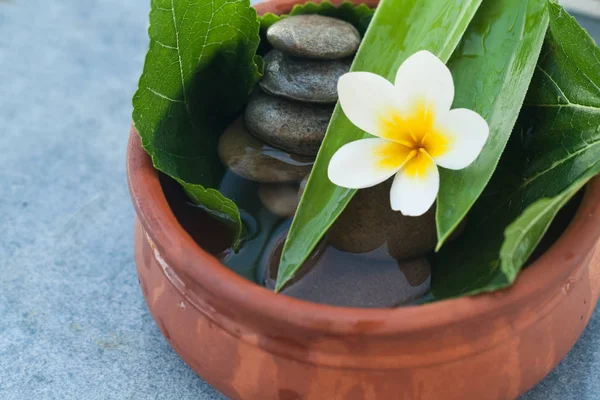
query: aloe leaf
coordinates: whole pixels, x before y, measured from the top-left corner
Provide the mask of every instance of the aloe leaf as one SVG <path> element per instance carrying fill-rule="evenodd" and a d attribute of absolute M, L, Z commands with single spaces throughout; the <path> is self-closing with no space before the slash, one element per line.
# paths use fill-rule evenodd
<path fill-rule="evenodd" d="M 432 0 L 425 2 L 418 0 L 383 0 L 378 7 L 363 40 L 350 71 L 367 71 L 375 73 L 392 81 L 397 69 L 406 58 L 420 50 L 428 50 L 444 61 L 448 60 L 480 4 L 481 0 Z M 276 290 L 280 290 L 293 276 L 349 202 L 356 191 L 335 186 L 327 177 L 327 166 L 333 154 L 343 145 L 349 142 L 367 137 L 365 133 L 351 123 L 346 117 L 338 104 L 336 107 L 304 193 L 284 246 L 277 279 Z"/>
<path fill-rule="evenodd" d="M 457 171 L 440 170 L 440 189 L 437 201 L 436 220 L 438 235 L 438 250 L 457 227 L 483 191 L 496 167 L 517 119 L 536 65 L 548 23 L 547 0 L 486 0 L 479 9 L 448 65 L 452 72 L 456 88 L 454 108 L 466 108 L 474 110 L 485 118 L 490 128 L 489 138 L 482 152 L 475 162 L 465 169 Z"/>
<path fill-rule="evenodd" d="M 433 270 L 432 291 L 438 299 L 495 290 L 511 284 L 541 239 L 558 210 L 592 177 L 600 171 L 600 70 L 598 66 L 600 51 L 588 34 L 558 5 L 549 3 L 550 24 L 539 61 L 517 125 L 495 174 L 468 217 L 467 227 L 462 238 L 448 244 L 437 255 Z"/>
<path fill-rule="evenodd" d="M 242 230 L 239 211 L 234 203 L 215 190 L 223 175 L 224 169 L 217 156 L 217 142 L 224 129 L 241 109 L 260 76 L 260 64 L 255 56 L 259 41 L 259 22 L 248 0 L 214 0 L 207 2 L 192 0 L 152 0 L 149 33 L 150 43 L 138 89 L 133 99 L 133 119 L 144 148 L 152 158 L 154 167 L 179 181 L 192 200 L 231 227 L 234 234 L 234 248 L 238 243 Z"/>

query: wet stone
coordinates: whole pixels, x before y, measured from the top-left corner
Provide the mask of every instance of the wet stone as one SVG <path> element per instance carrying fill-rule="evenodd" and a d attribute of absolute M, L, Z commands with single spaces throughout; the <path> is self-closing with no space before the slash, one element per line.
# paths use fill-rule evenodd
<path fill-rule="evenodd" d="M 359 32 L 350 24 L 342 20 L 314 14 L 293 16 L 282 19 L 271 26 L 267 31 L 267 39 L 273 47 L 293 56 L 317 59 L 340 59 L 353 55 L 358 48 L 361 40 Z"/>
<path fill-rule="evenodd" d="M 261 184 L 258 191 L 259 198 L 267 210 L 274 214 L 284 218 L 288 218 L 294 215 L 298 205 L 298 184 Z"/>
<path fill-rule="evenodd" d="M 288 56 L 278 50 L 273 50 L 264 57 L 265 71 L 260 83 L 261 89 L 273 95 L 285 97 L 294 100 L 318 103 L 335 103 L 337 99 L 337 83 L 340 77 L 349 71 L 351 64 L 351 59 L 325 61 L 300 59 Z"/>
<path fill-rule="evenodd" d="M 304 103 L 289 100 L 268 95 L 261 91 L 257 91 L 252 95 L 245 112 L 245 119 L 248 129 L 258 138 L 273 146 L 292 153 L 308 156 L 316 156 L 326 132 L 329 121 L 333 112 L 333 106 L 328 106 Z"/>
<path fill-rule="evenodd" d="M 385 246 L 368 253 L 358 255 L 341 251 L 333 247 L 322 244 L 289 284 L 280 292 L 285 295 L 313 302 L 338 306 L 355 307 L 393 307 L 408 304 L 421 297 L 429 290 L 431 269 L 427 258 L 423 257 L 398 262 L 388 254 Z M 265 286 L 273 290 L 275 284 L 277 267 L 285 235 L 281 238 L 275 239 L 276 243 L 270 245 L 269 273 L 265 280 Z"/>
<path fill-rule="evenodd" d="M 396 259 L 406 259 L 421 256 L 433 250 L 437 242 L 435 219 L 435 210 L 433 206 L 424 216 L 414 217 L 404 216 L 399 212 L 391 209 L 389 197 L 392 179 L 369 189 L 359 190 L 328 232 L 328 239 L 333 246 L 341 250 L 353 253 L 367 253 L 375 250 L 383 246 L 387 247 L 389 253 Z"/>
<path fill-rule="evenodd" d="M 301 199 L 306 187 L 310 174 L 308 174 L 299 182 L 298 192 L 297 197 L 298 195 L 298 202 Z"/>
<path fill-rule="evenodd" d="M 287 153 L 266 144 L 254 137 L 245 126 L 243 118 L 239 119 L 226 129 L 219 142 L 218 150 L 221 161 L 236 174 L 249 180 L 268 183 L 273 182 L 298 182 L 309 172 L 315 159 Z"/>

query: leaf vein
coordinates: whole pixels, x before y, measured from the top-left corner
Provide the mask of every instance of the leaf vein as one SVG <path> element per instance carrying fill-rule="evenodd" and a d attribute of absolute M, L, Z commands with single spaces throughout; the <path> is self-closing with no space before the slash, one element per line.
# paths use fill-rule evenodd
<path fill-rule="evenodd" d="M 559 85 L 550 74 L 537 64 L 536 68 L 542 72 L 552 83 L 562 96 L 567 102 L 572 104 L 572 103 L 563 91 Z"/>
<path fill-rule="evenodd" d="M 578 150 L 559 160 L 554 162 L 551 166 L 537 173 L 523 182 L 520 189 L 522 189 L 529 185 L 532 182 L 550 171 L 582 153 L 589 150 L 596 145 L 600 144 L 600 139 L 596 139 L 598 140 L 593 141 L 587 146 L 585 146 Z"/>
<path fill-rule="evenodd" d="M 179 50 L 178 49 L 178 48 L 174 46 L 168 45 L 167 45 L 163 43 L 158 40 L 154 39 L 156 40 L 153 41 L 162 47 L 169 49 Z"/>
<path fill-rule="evenodd" d="M 176 17 L 174 0 L 171 0 L 172 17 L 175 35 L 176 39 L 176 43 L 180 73 L 181 78 L 183 102 L 184 102 L 187 115 L 191 125 L 195 128 L 194 119 L 192 118 L 192 114 L 188 104 L 186 90 L 185 80 L 183 68 L 183 63 L 181 54 L 179 28 L 177 25 L 177 19 Z M 188 5 L 189 8 L 189 2 Z"/>
<path fill-rule="evenodd" d="M 524 106 L 530 107 L 553 108 L 578 108 L 594 112 L 596 112 L 600 113 L 600 108 L 597 107 L 584 105 L 576 103 L 568 102 L 568 104 L 543 104 L 525 103 Z"/>
<path fill-rule="evenodd" d="M 174 99 L 159 92 L 149 87 L 146 87 L 147 90 L 159 97 L 172 102 L 179 103 L 184 103 L 183 101 L 178 99 Z"/>

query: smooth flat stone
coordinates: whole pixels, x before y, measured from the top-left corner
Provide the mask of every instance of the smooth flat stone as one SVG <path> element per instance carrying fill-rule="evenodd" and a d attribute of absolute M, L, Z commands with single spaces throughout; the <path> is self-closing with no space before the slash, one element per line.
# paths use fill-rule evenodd
<path fill-rule="evenodd" d="M 285 295 L 313 302 L 338 306 L 355 307 L 394 307 L 410 303 L 421 297 L 429 290 L 431 269 L 426 257 L 416 258 L 399 262 L 389 255 L 385 246 L 365 254 L 353 254 L 341 251 L 331 246 L 321 244 L 308 262 L 303 265 L 295 277 L 281 292 Z M 268 264 L 261 267 L 270 269 L 264 284 L 269 289 L 274 289 L 282 245 L 285 237 L 285 233 L 266 246 L 271 255 Z"/>
<path fill-rule="evenodd" d="M 264 183 L 259 186 L 258 194 L 261 201 L 265 208 L 274 214 L 284 218 L 288 218 L 294 216 L 299 202 L 298 195 L 298 185 L 286 183 L 284 184 L 264 184 Z"/>
<path fill-rule="evenodd" d="M 311 170 L 314 159 L 287 153 L 266 144 L 254 137 L 247 129 L 242 118 L 238 118 L 221 136 L 218 147 L 219 158 L 231 171 L 244 178 L 258 182 L 298 182 Z"/>
<path fill-rule="evenodd" d="M 341 20 L 319 15 L 306 15 L 291 16 L 280 20 L 267 29 L 267 39 L 272 46 L 288 54 L 299 57 L 318 59 L 339 59 L 353 55 L 357 50 L 360 44 L 361 38 L 359 33 L 353 25 Z"/>
<path fill-rule="evenodd" d="M 261 91 L 256 91 L 250 99 L 245 112 L 245 119 L 248 129 L 258 138 L 273 146 L 292 153 L 308 156 L 316 156 L 326 132 L 329 121 L 333 112 L 333 106 L 328 106 L 304 103 L 289 100 L 268 95 Z"/>
<path fill-rule="evenodd" d="M 290 57 L 275 48 L 264 57 L 265 67 L 265 72 L 259 84 L 264 91 L 273 95 L 285 97 L 294 100 L 317 103 L 334 103 L 338 100 L 337 89 L 337 83 L 340 77 L 349 71 L 351 64 L 351 59 L 337 60 L 309 60 Z"/>
<path fill-rule="evenodd" d="M 386 245 L 390 254 L 397 259 L 406 259 L 424 255 L 434 249 L 437 242 L 435 219 L 435 208 L 433 207 L 424 215 L 417 217 L 404 216 L 399 212 L 391 209 L 389 197 L 392 179 L 369 189 L 359 190 L 328 232 L 328 239 L 333 246 L 341 250 L 354 253 L 367 253 Z"/>

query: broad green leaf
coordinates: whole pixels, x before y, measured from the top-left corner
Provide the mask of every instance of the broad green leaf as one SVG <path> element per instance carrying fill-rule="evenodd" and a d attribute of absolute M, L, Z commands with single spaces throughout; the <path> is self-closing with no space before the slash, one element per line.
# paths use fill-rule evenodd
<path fill-rule="evenodd" d="M 398 68 L 405 59 L 419 50 L 428 50 L 444 61 L 448 60 L 480 4 L 481 0 L 431 0 L 426 2 L 419 0 L 383 0 L 378 7 L 362 42 L 351 69 L 353 71 L 369 71 L 380 75 L 392 81 Z M 335 186 L 327 178 L 327 167 L 332 156 L 343 144 L 369 136 L 347 120 L 338 103 L 335 110 L 292 225 L 283 251 L 276 286 L 278 291 L 292 277 L 351 199 L 356 191 Z"/>
<path fill-rule="evenodd" d="M 563 206 L 594 176 L 600 172 L 600 161 L 587 170 L 585 174 L 558 195 L 552 198 L 543 198 L 533 203 L 514 221 L 505 229 L 505 238 L 500 251 L 500 256 L 502 268 L 506 277 L 506 283 L 510 284 L 516 277 L 549 227 L 554 218 Z"/>
<path fill-rule="evenodd" d="M 600 50 L 586 32 L 560 6 L 550 3 L 549 7 L 550 21 L 549 28 L 539 61 L 519 120 L 497 170 L 488 186 L 468 217 L 467 227 L 462 237 L 444 247 L 437 256 L 434 265 L 432 285 L 433 293 L 438 299 L 495 290 L 511 284 L 539 242 L 557 211 L 584 184 L 600 170 L 600 71 L 598 67 Z"/>
<path fill-rule="evenodd" d="M 475 162 L 467 168 L 460 171 L 440 170 L 440 190 L 438 194 L 436 216 L 439 249 L 459 224 L 481 194 L 493 173 L 515 124 L 533 74 L 547 28 L 548 16 L 546 10 L 547 0 L 484 0 L 448 65 L 452 72 L 456 89 L 453 107 L 472 109 L 484 117 L 490 128 L 490 136 L 482 152 Z"/>
<path fill-rule="evenodd" d="M 350 2 L 344 2 L 338 6 L 334 6 L 331 2 L 325 1 L 318 3 L 310 2 L 295 5 L 289 14 L 279 15 L 268 13 L 259 18 L 261 26 L 261 32 L 265 32 L 272 25 L 279 20 L 288 16 L 308 14 L 318 14 L 341 19 L 352 24 L 358 29 L 361 34 L 364 34 L 370 22 L 375 10 L 364 4 L 356 5 Z"/>
<path fill-rule="evenodd" d="M 138 89 L 133 99 L 133 118 L 135 126 L 141 137 L 144 149 L 151 155 L 155 168 L 171 176 L 181 183 L 192 200 L 229 225 L 235 234 L 236 245 L 242 230 L 239 212 L 234 203 L 215 190 L 224 172 L 216 151 L 219 136 L 244 105 L 253 87 L 260 77 L 260 60 L 255 56 L 259 41 L 259 24 L 256 13 L 247 0 L 213 0 L 209 2 L 194 0 L 153 0 L 150 15 L 149 37 L 150 43 Z"/>

